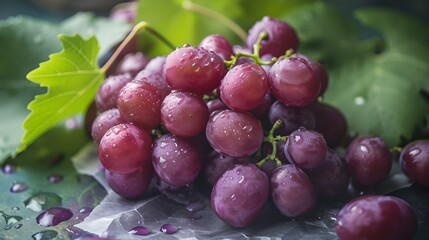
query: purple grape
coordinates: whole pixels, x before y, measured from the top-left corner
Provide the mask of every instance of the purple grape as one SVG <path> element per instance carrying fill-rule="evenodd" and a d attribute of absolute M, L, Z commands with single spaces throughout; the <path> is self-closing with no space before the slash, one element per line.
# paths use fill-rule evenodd
<path fill-rule="evenodd" d="M 170 134 L 166 134 L 157 139 L 154 143 L 153 148 L 152 161 L 155 171 L 160 178 L 162 180 L 172 185 L 180 187 L 193 183 L 199 173 L 202 166 L 202 161 L 197 148 L 187 139 L 174 136 Z"/>
<path fill-rule="evenodd" d="M 217 179 L 227 170 L 233 166 L 237 164 L 242 163 L 246 161 L 246 159 L 235 158 L 227 156 L 225 156 L 213 150 L 205 159 L 204 171 L 204 175 L 207 181 L 212 185 L 214 185 Z"/>
<path fill-rule="evenodd" d="M 105 111 L 113 108 L 117 108 L 117 103 L 118 95 L 120 91 L 127 83 L 132 81 L 131 75 L 127 74 L 122 74 L 120 75 L 114 75 L 107 77 L 103 83 L 98 90 L 95 98 L 95 102 L 97 107 L 100 111 Z"/>
<path fill-rule="evenodd" d="M 225 155 L 238 158 L 249 156 L 256 152 L 261 146 L 263 139 L 263 131 L 261 122 L 250 114 L 236 112 L 229 110 L 224 110 L 210 117 L 206 127 L 206 137 L 212 147 L 217 151 Z"/>
<path fill-rule="evenodd" d="M 319 77 L 312 68 L 309 62 L 305 58 L 295 57 L 291 57 L 283 59 L 276 62 L 272 67 L 269 74 L 269 80 L 270 92 L 281 102 L 285 105 L 288 106 L 302 107 L 308 105 L 314 101 L 319 95 L 321 84 Z"/>
<path fill-rule="evenodd" d="M 275 57 L 279 57 L 285 54 L 287 50 L 291 49 L 295 52 L 297 50 L 299 41 L 297 36 L 293 28 L 286 23 L 282 21 L 275 19 L 271 17 L 265 16 L 260 21 L 256 22 L 250 30 L 247 40 L 247 48 L 253 48 L 253 46 L 256 42 L 261 32 L 267 32 L 268 36 L 267 39 L 263 40 L 261 43 L 260 55 L 270 54 Z"/>
<path fill-rule="evenodd" d="M 231 109 L 235 111 L 248 111 L 258 106 L 267 92 L 268 84 L 267 75 L 262 67 L 254 63 L 246 63 L 244 64 L 238 65 L 229 70 L 220 85 L 220 96 L 223 102 Z"/>
<path fill-rule="evenodd" d="M 150 84 L 156 88 L 160 94 L 163 100 L 171 91 L 171 87 L 168 84 L 165 79 L 165 77 L 162 73 L 162 71 L 160 72 L 156 72 L 148 69 L 144 69 L 137 74 L 133 81 L 136 82 L 145 82 Z"/>
<path fill-rule="evenodd" d="M 103 112 L 98 115 L 95 119 L 92 125 L 91 134 L 91 135 L 93 139 L 96 144 L 100 144 L 101 139 L 103 136 L 107 131 L 109 129 L 114 126 L 122 123 L 126 123 L 126 122 L 121 116 L 118 109 L 114 108 L 115 109 L 110 109 Z"/>
<path fill-rule="evenodd" d="M 142 52 L 137 52 L 133 53 L 129 53 L 124 56 L 121 60 L 116 67 L 115 72 L 115 74 L 122 74 L 127 73 L 134 77 L 142 70 L 143 70 L 149 61 L 149 58 L 145 56 Z"/>
<path fill-rule="evenodd" d="M 228 170 L 220 176 L 213 188 L 211 195 L 211 202 L 212 208 L 218 217 L 233 227 L 240 228 L 246 227 L 253 223 L 259 217 L 268 198 L 269 194 L 269 180 L 265 173 L 260 170 L 253 164 L 248 164 L 244 165 L 236 165 Z"/>
<path fill-rule="evenodd" d="M 245 46 L 238 45 L 234 45 L 233 48 L 234 54 L 237 54 L 239 52 L 243 53 L 252 54 L 253 50 L 252 49 L 254 48 L 250 48 L 250 49 Z M 240 65 L 246 63 L 252 63 L 255 61 L 252 58 L 248 57 L 239 57 L 237 61 L 237 65 Z"/>
<path fill-rule="evenodd" d="M 309 62 L 310 66 L 319 78 L 319 79 L 321 83 L 321 88 L 319 94 L 321 96 L 323 95 L 327 88 L 329 83 L 329 78 L 328 73 L 325 68 L 321 64 L 314 60 L 306 56 L 301 54 L 296 54 L 300 57 L 304 58 Z"/>
<path fill-rule="evenodd" d="M 309 106 L 314 114 L 316 121 L 315 127 L 314 129 L 319 132 L 323 135 L 327 143 L 331 147 L 335 147 L 339 145 L 342 140 L 346 137 L 347 129 L 347 124 L 346 120 L 344 116 L 340 111 L 333 107 L 329 105 L 322 103 L 317 102 Z"/>
<path fill-rule="evenodd" d="M 214 99 L 207 102 L 207 106 L 209 111 L 209 113 L 211 116 L 214 112 L 219 111 L 230 109 L 221 101 L 223 100 L 218 99 Z"/>
<path fill-rule="evenodd" d="M 303 169 L 311 169 L 316 168 L 322 165 L 324 159 L 328 151 L 328 148 L 326 142 L 321 134 L 317 132 L 310 130 L 303 129 L 299 129 L 290 134 L 288 138 L 284 147 L 285 156 L 286 155 L 290 162 Z"/>
<path fill-rule="evenodd" d="M 335 226 L 336 232 L 340 240 L 358 240 L 362 239 L 373 240 L 385 239 L 394 240 L 399 240 L 412 239 L 417 229 L 417 223 L 415 213 L 409 204 L 400 198 L 389 196 L 372 196 L 368 195 L 354 199 L 343 207 L 338 214 Z"/>
<path fill-rule="evenodd" d="M 151 146 L 152 142 L 151 136 L 145 131 L 131 124 L 120 124 L 111 128 L 105 133 L 100 142 L 99 149 L 99 158 L 103 166 L 109 171 L 115 173 L 126 173 L 135 171 L 146 165 L 150 160 L 152 150 Z"/>
<path fill-rule="evenodd" d="M 124 21 L 130 23 L 134 23 L 136 17 L 137 3 L 135 2 L 130 2 L 125 5 L 125 4 L 120 7 L 117 7 L 113 8 L 111 12 L 109 17 L 114 20 L 120 21 Z"/>
<path fill-rule="evenodd" d="M 401 153 L 399 160 L 400 166 L 403 171 L 409 178 L 415 182 L 424 186 L 429 186 L 429 140 L 418 140 L 410 143 L 404 147 Z"/>
<path fill-rule="evenodd" d="M 179 91 L 173 91 L 163 100 L 161 108 L 161 120 L 166 129 L 173 134 L 180 137 L 192 137 L 202 132 L 205 128 L 209 117 L 209 113 L 207 105 L 200 96 L 191 93 Z"/>
<path fill-rule="evenodd" d="M 280 119 L 283 123 L 279 129 L 274 133 L 286 136 L 297 130 L 301 127 L 308 129 L 314 129 L 316 122 L 315 117 L 313 113 L 310 109 L 303 107 L 305 108 L 288 107 L 284 105 L 279 101 L 275 101 L 271 106 L 269 110 L 268 117 L 272 126 L 276 121 Z"/>
<path fill-rule="evenodd" d="M 333 150 L 329 149 L 323 161 L 322 165 L 317 168 L 305 171 L 308 177 L 309 177 L 315 188 L 317 194 L 321 199 L 328 200 L 338 200 L 346 196 L 349 183 L 349 175 L 346 164 L 345 159 Z"/>
<path fill-rule="evenodd" d="M 274 171 L 271 177 L 271 192 L 274 203 L 282 214 L 287 217 L 296 217 L 304 214 L 312 210 L 316 202 L 316 195 L 315 190 L 309 178 L 303 171 L 293 164 L 287 164 L 279 167 Z"/>
<path fill-rule="evenodd" d="M 226 73 L 226 69 L 223 60 L 218 55 L 203 48 L 195 47 L 183 47 L 177 49 L 168 55 L 165 63 L 164 70 L 166 80 L 174 90 L 182 90 L 201 95 L 211 92 L 219 86 L 222 79 Z"/>
<path fill-rule="evenodd" d="M 149 162 L 144 166 L 137 170 L 127 173 L 114 173 L 107 170 L 105 172 L 105 176 L 108 184 L 114 192 L 123 197 L 126 198 L 134 199 L 142 197 L 147 190 L 152 179 L 154 171 L 151 163 Z"/>
<path fill-rule="evenodd" d="M 118 96 L 118 108 L 121 115 L 124 119 L 132 123 L 141 128 L 146 129 L 151 129 L 156 127 L 160 124 L 161 120 L 161 115 L 160 113 L 161 109 L 162 97 L 156 88 L 150 84 L 145 82 L 131 82 L 124 86 L 121 90 Z"/>
<path fill-rule="evenodd" d="M 392 156 L 388 148 L 380 137 L 376 136 L 360 136 L 356 138 L 348 145 L 346 155 L 346 160 L 351 177 L 354 183 L 363 187 L 370 187 L 379 183 L 388 176 L 392 166 Z"/>
<path fill-rule="evenodd" d="M 216 34 L 211 34 L 213 35 L 209 35 L 202 40 L 199 45 L 199 46 L 211 51 L 215 52 L 218 55 L 224 60 L 230 60 L 232 55 L 234 55 L 232 46 L 230 42 L 224 37 L 220 35 Z"/>
<path fill-rule="evenodd" d="M 163 71 L 167 56 L 158 56 L 156 57 L 151 59 L 146 66 L 145 69 L 150 71 L 153 72 L 158 72 L 163 73 Z"/>
<path fill-rule="evenodd" d="M 272 105 L 274 101 L 274 100 L 270 93 L 268 91 L 264 96 L 259 104 L 254 108 L 249 111 L 253 114 L 253 115 L 259 119 L 265 119 L 268 115 L 269 110 Z"/>

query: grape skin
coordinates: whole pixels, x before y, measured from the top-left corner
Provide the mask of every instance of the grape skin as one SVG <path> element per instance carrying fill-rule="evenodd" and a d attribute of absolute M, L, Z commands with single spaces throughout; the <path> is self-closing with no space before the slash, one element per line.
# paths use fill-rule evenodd
<path fill-rule="evenodd" d="M 149 164 L 135 171 L 127 173 L 116 173 L 105 170 L 105 177 L 108 184 L 112 189 L 116 193 L 124 198 L 135 199 L 142 197 L 148 189 L 151 182 L 154 171 L 151 163 L 149 162 Z"/>
<path fill-rule="evenodd" d="M 345 118 L 343 114 L 337 109 L 327 104 L 317 102 L 310 105 L 310 110 L 314 113 L 315 119 L 315 125 L 314 129 L 318 132 L 322 133 L 327 143 L 331 147 L 337 147 L 346 136 L 347 132 L 347 123 Z"/>
<path fill-rule="evenodd" d="M 362 240 L 360 239 L 375 240 L 385 239 L 394 240 L 399 240 L 412 239 L 417 227 L 416 215 L 410 205 L 406 202 L 399 198 L 390 196 L 383 196 L 367 195 L 355 199 L 345 205 L 340 211 L 337 216 L 335 227 L 336 232 L 340 240 Z"/>
<path fill-rule="evenodd" d="M 401 168 L 406 175 L 412 180 L 417 183 L 427 187 L 429 186 L 429 140 L 418 140 L 410 143 L 405 146 L 401 152 L 400 156 L 399 161 Z"/>
<path fill-rule="evenodd" d="M 115 70 L 115 74 L 117 75 L 119 74 L 123 74 L 127 73 L 134 77 L 142 70 L 143 70 L 149 61 L 149 58 L 145 56 L 142 52 L 136 52 L 134 53 L 129 53 L 124 56 L 118 64 Z"/>
<path fill-rule="evenodd" d="M 263 209 L 269 195 L 269 180 L 265 173 L 260 170 L 253 164 L 248 164 L 244 165 L 236 165 L 225 172 L 220 176 L 213 188 L 211 195 L 211 204 L 214 211 L 219 217 L 221 219 L 233 227 L 240 228 L 246 227 L 256 221 Z"/>
<path fill-rule="evenodd" d="M 224 37 L 220 35 L 216 34 L 206 36 L 200 43 L 199 46 L 211 51 L 215 52 L 218 55 L 224 60 L 230 60 L 230 59 L 233 54 L 233 49 L 231 43 Z"/>
<path fill-rule="evenodd" d="M 98 90 L 95 98 L 95 102 L 98 109 L 102 112 L 113 108 L 117 108 L 117 103 L 118 95 L 120 91 L 127 83 L 132 81 L 131 75 L 127 74 L 123 74 L 119 75 L 114 75 L 107 77 L 103 83 Z"/>
<path fill-rule="evenodd" d="M 101 139 L 107 131 L 109 129 L 114 126 L 122 123 L 126 123 L 126 122 L 121 116 L 118 109 L 114 108 L 115 109 L 110 109 L 99 114 L 95 119 L 92 125 L 91 131 L 91 135 L 95 143 L 98 144 L 100 143 Z"/>
<path fill-rule="evenodd" d="M 99 149 L 99 158 L 103 166 L 109 171 L 115 173 L 127 173 L 138 170 L 140 168 L 150 162 L 150 158 L 152 151 L 151 144 L 152 146 L 152 140 L 150 135 L 145 131 L 131 124 L 120 124 L 111 128 L 105 133 L 100 142 Z"/>
<path fill-rule="evenodd" d="M 287 217 L 296 217 L 304 214 L 311 210 L 315 206 L 316 200 L 316 194 L 313 186 L 307 175 L 298 167 L 292 164 L 287 164 L 279 167 L 274 171 L 271 177 L 271 192 L 274 203 L 283 215 Z"/>
<path fill-rule="evenodd" d="M 235 112 L 231 110 L 223 110 L 214 115 L 211 116 L 206 127 L 206 133 L 207 139 L 212 147 L 217 151 L 225 155 L 238 158 L 249 156 L 257 151 L 261 146 L 263 139 L 263 129 L 260 121 L 248 113 Z"/>

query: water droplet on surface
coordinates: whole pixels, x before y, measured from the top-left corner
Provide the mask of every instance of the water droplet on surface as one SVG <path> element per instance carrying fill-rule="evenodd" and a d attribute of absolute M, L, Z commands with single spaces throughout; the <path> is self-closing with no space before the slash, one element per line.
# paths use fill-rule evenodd
<path fill-rule="evenodd" d="M 14 183 L 10 189 L 10 192 L 15 193 L 19 193 L 24 191 L 28 189 L 28 187 L 25 183 L 19 182 L 15 182 L 17 183 Z"/>
<path fill-rule="evenodd" d="M 47 227 L 51 226 L 55 226 L 62 222 L 69 220 L 73 215 L 73 214 L 70 209 L 59 207 L 55 207 L 46 210 L 40 214 L 36 217 L 36 220 L 39 225 Z"/>
<path fill-rule="evenodd" d="M 9 215 L 5 213 L 2 211 L 0 211 L 0 214 L 4 219 L 6 223 L 6 227 L 9 226 L 10 226 L 22 220 L 23 218 L 19 216 L 17 216 Z"/>
<path fill-rule="evenodd" d="M 34 194 L 23 202 L 25 207 L 37 212 L 50 208 L 61 205 L 62 201 L 61 197 L 54 193 L 43 192 L 39 192 Z"/>
<path fill-rule="evenodd" d="M 12 207 L 12 210 L 17 211 L 21 210 L 19 209 L 21 208 L 14 206 L 16 207 Z"/>
<path fill-rule="evenodd" d="M 23 225 L 24 224 L 19 224 L 21 223 L 15 225 L 15 229 L 20 229 Z"/>
<path fill-rule="evenodd" d="M 186 207 L 187 211 L 192 212 L 198 211 L 203 209 L 205 208 L 205 204 L 202 202 L 200 201 L 197 201 L 189 203 Z"/>
<path fill-rule="evenodd" d="M 4 164 L 2 171 L 4 172 L 2 173 L 8 174 L 12 174 L 16 172 L 16 167 L 14 165 L 10 164 L 6 164 L 5 166 Z"/>
<path fill-rule="evenodd" d="M 178 231 L 177 227 L 172 224 L 163 224 L 160 229 L 161 232 L 168 234 L 173 234 L 177 232 Z"/>
<path fill-rule="evenodd" d="M 186 217 L 193 220 L 198 220 L 202 218 L 203 216 L 198 212 L 192 212 Z"/>
<path fill-rule="evenodd" d="M 364 105 L 365 103 L 365 99 L 363 97 L 359 96 L 354 99 L 354 104 L 358 106 Z"/>
<path fill-rule="evenodd" d="M 56 231 L 52 230 L 43 230 L 45 231 L 38 232 L 32 235 L 32 238 L 35 240 L 51 240 L 57 237 L 58 233 Z"/>
<path fill-rule="evenodd" d="M 151 230 L 143 226 L 137 226 L 133 228 L 129 231 L 130 234 L 144 236 L 151 234 Z"/>
<path fill-rule="evenodd" d="M 93 208 L 89 207 L 84 207 L 80 209 L 79 208 L 79 213 L 86 214 L 90 213 L 91 211 L 92 213 Z"/>
<path fill-rule="evenodd" d="M 48 181 L 52 183 L 57 183 L 63 180 L 63 176 L 55 174 L 56 175 L 52 175 L 48 177 Z"/>

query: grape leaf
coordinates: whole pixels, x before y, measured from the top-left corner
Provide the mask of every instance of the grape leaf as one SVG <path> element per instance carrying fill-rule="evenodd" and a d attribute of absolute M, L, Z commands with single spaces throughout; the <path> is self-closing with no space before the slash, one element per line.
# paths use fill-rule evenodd
<path fill-rule="evenodd" d="M 116 22 L 100 17 L 95 17 L 95 15 L 90 13 L 79 13 L 62 22 L 57 24 L 28 17 L 19 16 L 0 21 L 0 65 L 0 103 L 0 111 L 2 115 L 0 127 L 0 164 L 10 156 L 14 156 L 24 134 L 24 130 L 21 125 L 29 113 L 26 107 L 31 100 L 37 95 L 43 93 L 44 89 L 26 79 L 26 74 L 37 67 L 39 63 L 47 60 L 49 54 L 60 51 L 61 45 L 57 37 L 58 33 L 63 33 L 72 34 L 79 33 L 87 37 L 95 34 L 100 41 L 100 53 L 101 55 L 107 51 L 121 40 L 130 29 L 129 24 L 121 22 Z"/>
<path fill-rule="evenodd" d="M 399 12 L 383 9 L 361 9 L 356 14 L 357 20 L 371 29 L 366 31 L 366 35 L 374 35 L 370 38 L 361 39 L 357 28 L 352 22 L 331 8 L 323 4 L 317 4 L 285 17 L 297 30 L 302 42 L 302 51 L 322 61 L 328 69 L 330 74 L 330 84 L 324 100 L 340 109 L 346 116 L 351 134 L 378 134 L 391 146 L 400 145 L 403 139 L 410 139 L 417 128 L 422 127 L 425 118 L 429 110 L 429 103 L 422 93 L 429 91 L 429 82 L 426 78 L 429 74 L 429 49 L 426 44 L 429 40 L 429 29 L 427 25 Z M 316 21 L 319 28 L 312 27 Z"/>
<path fill-rule="evenodd" d="M 93 99 L 97 90 L 104 79 L 104 74 L 97 65 L 97 56 L 99 48 L 95 37 L 85 40 L 79 35 L 70 36 L 60 35 L 60 39 L 64 48 L 62 52 L 51 55 L 49 61 L 40 64 L 40 67 L 30 72 L 27 76 L 29 80 L 48 88 L 47 93 L 37 96 L 28 106 L 31 112 L 25 121 L 23 125 L 26 130 L 19 150 L 25 149 L 28 145 L 49 129 L 68 117 L 70 117 L 83 111 L 87 108 Z"/>

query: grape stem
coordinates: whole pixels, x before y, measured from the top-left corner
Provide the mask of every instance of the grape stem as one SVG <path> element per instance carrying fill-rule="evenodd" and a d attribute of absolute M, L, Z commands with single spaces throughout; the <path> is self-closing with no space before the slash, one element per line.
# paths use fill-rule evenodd
<path fill-rule="evenodd" d="M 268 33 L 263 31 L 259 35 L 257 40 L 253 46 L 253 53 L 250 53 L 238 52 L 233 56 L 232 56 L 230 60 L 225 60 L 224 62 L 227 67 L 227 68 L 231 68 L 236 65 L 237 62 L 240 57 L 245 57 L 252 58 L 254 62 L 255 63 L 259 65 L 272 65 L 276 62 L 281 59 L 287 58 L 293 54 L 293 50 L 291 49 L 287 50 L 286 53 L 278 58 L 274 57 L 268 61 L 264 61 L 261 57 L 260 55 L 261 43 L 263 40 L 267 39 L 268 35 Z"/>
<path fill-rule="evenodd" d="M 201 5 L 194 3 L 191 0 L 187 0 L 182 3 L 182 7 L 186 10 L 210 17 L 220 22 L 230 29 L 233 32 L 244 42 L 245 42 L 247 38 L 247 34 L 240 26 L 230 19 L 223 15 L 219 13 Z"/>
<path fill-rule="evenodd" d="M 401 153 L 401 152 L 403 149 L 401 147 L 395 146 L 391 148 L 390 151 L 392 153 Z"/>
<path fill-rule="evenodd" d="M 124 50 L 133 40 L 137 35 L 139 32 L 144 30 L 147 31 L 163 42 L 165 44 L 173 50 L 177 48 L 175 46 L 157 31 L 153 28 L 146 22 L 145 21 L 141 21 L 135 25 L 131 31 L 118 47 L 113 54 L 106 63 L 101 69 L 102 72 L 105 73 L 109 72 L 110 69 L 118 59 Z"/>
<path fill-rule="evenodd" d="M 282 163 L 280 159 L 276 156 L 277 152 L 277 142 L 284 141 L 286 141 L 288 137 L 286 136 L 279 136 L 281 135 L 274 136 L 274 132 L 279 128 L 280 128 L 283 123 L 279 118 L 273 125 L 271 129 L 266 137 L 264 137 L 263 142 L 271 143 L 272 148 L 272 152 L 266 156 L 258 162 L 256 164 L 260 169 L 264 163 L 269 160 L 275 161 L 277 166 L 278 167 L 282 165 Z"/>

